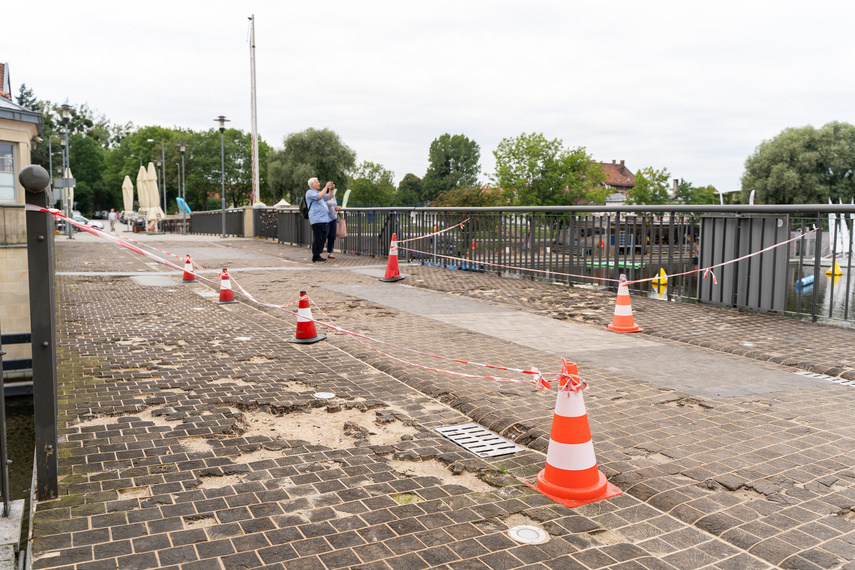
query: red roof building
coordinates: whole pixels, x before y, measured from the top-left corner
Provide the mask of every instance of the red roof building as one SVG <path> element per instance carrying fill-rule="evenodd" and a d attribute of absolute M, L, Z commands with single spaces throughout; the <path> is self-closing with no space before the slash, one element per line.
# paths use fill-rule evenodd
<path fill-rule="evenodd" d="M 619 163 L 614 160 L 610 163 L 600 163 L 606 176 L 606 180 L 602 183 L 608 188 L 614 189 L 625 195 L 635 184 L 635 176 L 625 165 L 625 161 L 621 159 Z"/>

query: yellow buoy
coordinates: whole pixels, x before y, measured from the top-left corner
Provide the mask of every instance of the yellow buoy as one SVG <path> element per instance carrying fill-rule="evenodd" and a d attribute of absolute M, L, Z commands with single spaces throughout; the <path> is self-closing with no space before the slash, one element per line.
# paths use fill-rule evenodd
<path fill-rule="evenodd" d="M 842 272 L 840 267 L 838 263 L 835 261 L 833 267 L 826 271 L 826 275 L 829 276 L 838 276 L 842 275 Z"/>
<path fill-rule="evenodd" d="M 667 285 L 668 280 L 667 275 L 664 270 L 664 268 L 660 268 L 660 272 L 659 272 L 658 276 L 651 280 L 652 284 L 657 286 L 662 285 Z"/>

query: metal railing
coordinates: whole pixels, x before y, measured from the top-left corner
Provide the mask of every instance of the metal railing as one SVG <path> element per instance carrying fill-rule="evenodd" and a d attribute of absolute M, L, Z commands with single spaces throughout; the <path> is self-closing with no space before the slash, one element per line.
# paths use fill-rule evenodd
<path fill-rule="evenodd" d="M 393 232 L 398 235 L 400 260 L 460 270 L 487 272 L 510 278 L 534 279 L 614 289 L 621 274 L 626 275 L 634 292 L 662 299 L 717 304 L 851 326 L 855 325 L 852 305 L 855 300 L 855 243 L 855 205 L 717 206 L 603 206 L 508 208 L 349 208 L 340 214 L 347 222 L 348 236 L 337 240 L 337 248 L 355 255 L 387 256 Z M 301 218 L 297 209 L 254 209 L 254 236 L 309 248 L 312 239 L 309 221 Z M 769 252 L 732 263 L 736 259 L 789 240 L 794 240 Z M 729 264 L 711 271 L 719 282 L 710 290 L 711 276 L 699 270 L 725 262 Z M 825 270 L 837 260 L 842 275 L 825 280 Z M 668 274 L 667 287 L 650 282 L 661 270 Z"/>

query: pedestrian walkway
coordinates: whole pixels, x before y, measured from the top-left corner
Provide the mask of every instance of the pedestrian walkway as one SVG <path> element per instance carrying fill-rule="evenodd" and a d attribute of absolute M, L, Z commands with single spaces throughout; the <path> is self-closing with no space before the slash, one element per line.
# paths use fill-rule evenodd
<path fill-rule="evenodd" d="M 378 283 L 385 260 L 341 254 L 319 269 L 310 264 L 310 251 L 258 240 L 133 234 L 136 239 L 201 263 L 209 280 L 225 266 L 238 284 L 270 305 L 295 304 L 300 290 L 309 292 L 315 318 L 419 353 L 384 345 L 364 345 L 351 336 L 324 328 L 328 340 L 312 345 L 291 345 L 297 319 L 281 309 L 253 304 L 238 294 L 238 304 L 216 305 L 216 286 L 203 280 L 187 285 L 161 265 L 88 235 L 57 241 L 60 413 L 60 498 L 37 504 L 33 568 L 182 568 L 855 568 L 853 387 L 840 384 L 855 368 L 854 332 L 767 316 L 632 297 L 635 319 L 645 332 L 626 336 L 605 331 L 615 304 L 611 293 L 401 263 L 402 283 Z M 556 393 L 540 393 L 531 385 L 460 376 L 517 375 L 438 359 L 431 355 L 500 366 L 558 372 L 561 356 L 576 363 L 590 386 L 584 395 L 599 467 L 624 494 L 569 510 L 525 486 L 544 466 Z M 522 452 L 493 458 L 479 458 L 436 433 L 435 428 L 475 421 L 522 447 Z M 523 545 L 507 533 L 516 525 L 532 525 L 546 532 L 547 542 Z"/>

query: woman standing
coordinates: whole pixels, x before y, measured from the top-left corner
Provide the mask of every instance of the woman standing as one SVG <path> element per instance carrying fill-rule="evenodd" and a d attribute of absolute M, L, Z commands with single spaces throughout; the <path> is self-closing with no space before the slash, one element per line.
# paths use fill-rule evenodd
<path fill-rule="evenodd" d="M 328 224 L 327 235 L 327 244 L 328 258 L 335 259 L 333 253 L 333 248 L 336 237 L 337 221 L 337 213 L 340 209 L 336 202 L 334 186 L 330 198 L 326 201 L 326 205 L 329 211 L 329 216 L 330 220 Z"/>

